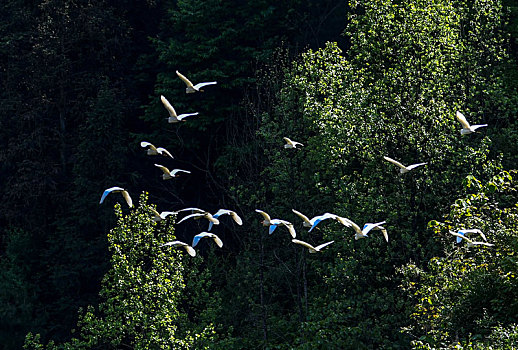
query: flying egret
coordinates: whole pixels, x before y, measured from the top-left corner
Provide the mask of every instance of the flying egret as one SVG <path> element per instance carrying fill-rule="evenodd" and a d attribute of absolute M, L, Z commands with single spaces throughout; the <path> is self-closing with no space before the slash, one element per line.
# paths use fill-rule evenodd
<path fill-rule="evenodd" d="M 333 219 L 340 222 L 342 224 L 349 227 L 350 225 L 349 223 L 344 220 L 345 219 L 337 215 L 331 213 L 327 213 L 317 216 L 316 216 L 311 219 L 299 212 L 294 209 L 292 209 L 293 212 L 300 217 L 303 221 L 303 226 L 306 227 L 310 227 L 309 232 L 311 232 L 321 221 L 329 219 Z"/>
<path fill-rule="evenodd" d="M 468 242 L 467 245 L 468 248 L 477 245 L 484 245 L 490 247 L 495 245 L 490 243 L 484 242 L 480 242 L 474 241 L 470 239 L 464 235 L 456 232 L 450 231 L 449 231 L 452 235 L 457 237 L 457 241 L 460 237 L 461 241 L 463 239 L 467 241 Z"/>
<path fill-rule="evenodd" d="M 386 241 L 388 242 L 389 239 L 388 236 L 387 230 L 382 226 L 381 225 L 387 222 L 385 221 L 384 221 L 376 223 L 366 223 L 363 227 L 363 229 L 359 229 L 361 228 L 355 223 L 351 220 L 346 218 L 342 218 L 347 222 L 348 222 L 355 231 L 355 240 L 368 237 L 368 233 L 372 230 L 381 230 L 383 234 Z"/>
<path fill-rule="evenodd" d="M 200 90 L 200 88 L 204 87 L 204 86 L 217 84 L 217 82 L 204 82 L 193 85 L 192 82 L 183 75 L 177 70 L 176 73 L 181 80 L 187 85 L 186 89 L 186 93 L 204 92 L 203 91 L 205 90 Z"/>
<path fill-rule="evenodd" d="M 107 195 L 113 192 L 121 192 L 128 205 L 130 208 L 133 207 L 133 203 L 131 198 L 128 192 L 124 189 L 120 187 L 112 187 L 107 189 L 103 192 L 100 202 L 98 203 L 101 204 L 102 204 Z"/>
<path fill-rule="evenodd" d="M 263 216 L 264 220 L 262 221 L 261 222 L 263 226 L 270 226 L 271 218 L 267 213 L 261 210 L 257 209 L 255 211 L 259 213 Z"/>
<path fill-rule="evenodd" d="M 179 247 L 184 248 L 188 253 L 190 255 L 194 257 L 196 255 L 196 251 L 192 247 L 185 243 L 180 241 L 173 241 L 160 245 L 160 247 L 168 246 Z"/>
<path fill-rule="evenodd" d="M 182 120 L 187 117 L 196 115 L 200 114 L 198 112 L 192 113 L 188 113 L 177 115 L 176 111 L 175 110 L 168 100 L 162 95 L 161 96 L 161 100 L 164 106 L 168 112 L 169 114 L 168 122 L 171 123 L 175 123 L 183 121 L 185 121 L 186 120 Z"/>
<path fill-rule="evenodd" d="M 162 178 L 165 180 L 171 179 L 179 176 L 180 175 L 176 175 L 180 172 L 186 173 L 190 173 L 190 171 L 179 169 L 173 169 L 171 172 L 167 167 L 157 164 L 153 164 L 157 167 L 161 169 L 163 173 Z"/>
<path fill-rule="evenodd" d="M 146 148 L 147 146 L 147 155 L 161 155 L 168 156 L 172 158 L 174 158 L 173 157 L 169 151 L 162 147 L 156 147 L 152 144 L 148 142 L 144 141 L 143 141 L 140 143 L 141 147 Z"/>
<path fill-rule="evenodd" d="M 297 237 L 296 236 L 296 233 L 293 224 L 287 221 L 278 219 L 271 219 L 270 215 L 263 211 L 258 209 L 254 210 L 259 213 L 263 216 L 264 220 L 262 221 L 261 222 L 263 226 L 269 226 L 269 234 L 272 234 L 274 232 L 278 225 L 285 226 L 287 227 L 289 231 L 293 238 Z"/>
<path fill-rule="evenodd" d="M 201 233 L 196 235 L 193 239 L 192 247 L 195 247 L 202 238 L 212 238 L 218 246 L 219 247 L 221 248 L 223 245 L 223 243 L 221 239 L 216 235 L 212 233 L 208 232 L 203 232 Z"/>
<path fill-rule="evenodd" d="M 296 141 L 292 141 L 292 140 L 286 137 L 283 137 L 284 141 L 286 141 L 286 145 L 285 143 L 284 148 L 297 148 L 298 145 L 303 146 L 305 146 L 301 143 Z"/>
<path fill-rule="evenodd" d="M 316 217 L 311 220 L 313 220 L 313 224 L 309 230 L 307 231 L 310 232 L 323 220 L 331 219 L 335 220 L 339 222 L 343 225 L 347 227 L 350 227 L 351 225 L 346 219 L 334 214 L 330 213 L 326 213 L 324 214 Z"/>
<path fill-rule="evenodd" d="M 190 208 L 186 208 L 178 210 L 177 212 L 187 211 L 191 211 L 191 213 L 204 213 L 207 211 L 199 208 L 192 207 L 188 207 Z"/>
<path fill-rule="evenodd" d="M 219 209 L 216 213 L 211 216 L 214 216 L 212 217 L 217 219 L 219 216 L 224 215 L 230 215 L 233 219 L 238 225 L 243 225 L 242 220 L 236 212 L 231 210 L 225 209 Z M 208 231 L 210 231 L 213 225 L 213 221 L 209 223 Z"/>
<path fill-rule="evenodd" d="M 179 224 L 184 221 L 191 218 L 198 219 L 204 218 L 208 220 L 212 223 L 217 225 L 219 224 L 219 220 L 218 219 L 213 217 L 210 213 L 206 212 L 202 213 L 195 213 L 188 215 L 184 217 L 179 221 L 175 224 Z"/>
<path fill-rule="evenodd" d="M 459 243 L 462 241 L 462 236 L 463 238 L 466 234 L 477 233 L 478 233 L 483 240 L 487 242 L 486 236 L 484 234 L 481 230 L 477 229 L 462 229 L 457 231 L 457 233 L 460 235 L 458 236 L 457 237 L 456 242 Z"/>
<path fill-rule="evenodd" d="M 154 208 L 150 208 L 154 215 L 153 219 L 151 219 L 155 222 L 159 222 L 165 220 L 166 220 L 167 216 L 171 215 L 175 215 L 179 212 L 171 211 L 164 211 L 160 213 L 156 210 Z"/>
<path fill-rule="evenodd" d="M 293 224 L 287 221 L 279 219 L 271 219 L 270 222 L 269 230 L 269 234 L 272 234 L 279 225 L 287 227 L 288 230 L 293 239 L 294 238 L 296 237 L 296 232 L 294 227 Z"/>
<path fill-rule="evenodd" d="M 458 120 L 462 125 L 463 128 L 462 128 L 460 132 L 462 135 L 469 134 L 476 132 L 476 128 L 477 129 L 481 127 L 485 127 L 489 125 L 488 124 L 474 125 L 470 125 L 465 117 L 461 112 L 457 111 L 456 116 Z"/>
<path fill-rule="evenodd" d="M 320 245 L 315 247 L 308 243 L 300 240 L 294 239 L 292 239 L 292 242 L 303 246 L 307 248 L 308 248 L 310 253 L 315 253 L 319 252 L 325 247 L 335 242 L 333 241 L 331 241 Z"/>
<path fill-rule="evenodd" d="M 401 163 L 391 158 L 384 156 L 383 158 L 388 161 L 392 163 L 400 168 L 400 173 L 403 174 L 412 170 L 420 166 L 428 164 L 429 163 L 420 163 L 414 164 L 407 166 L 405 166 Z"/>

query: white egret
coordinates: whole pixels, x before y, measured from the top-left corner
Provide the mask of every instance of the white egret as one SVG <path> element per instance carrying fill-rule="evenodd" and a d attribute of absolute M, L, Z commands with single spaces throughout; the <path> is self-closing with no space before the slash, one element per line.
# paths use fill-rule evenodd
<path fill-rule="evenodd" d="M 311 232 L 321 221 L 329 219 L 333 219 L 340 222 L 342 224 L 349 227 L 350 225 L 349 223 L 344 220 L 345 219 L 337 215 L 330 213 L 325 213 L 321 215 L 313 217 L 314 218 L 310 219 L 308 217 L 292 208 L 293 212 L 300 217 L 303 221 L 303 226 L 306 227 L 310 227 L 309 232 Z"/>
<path fill-rule="evenodd" d="M 495 245 L 490 243 L 484 242 L 480 242 L 474 241 L 470 239 L 463 234 L 457 233 L 458 232 L 449 231 L 452 235 L 457 237 L 457 241 L 460 237 L 461 241 L 463 239 L 467 241 L 468 242 L 467 245 L 468 248 L 477 245 L 484 245 L 490 247 Z"/>
<path fill-rule="evenodd" d="M 147 146 L 147 155 L 161 155 L 168 156 L 172 158 L 174 158 L 173 157 L 169 151 L 162 147 L 156 147 L 152 144 L 148 142 L 144 141 L 143 141 L 140 143 L 141 147 L 146 148 Z"/>
<path fill-rule="evenodd" d="M 460 229 L 462 230 L 458 230 L 457 232 L 459 235 L 456 240 L 457 243 L 460 243 L 465 235 L 468 234 L 475 233 L 479 234 L 482 239 L 487 242 L 486 236 L 484 234 L 481 230 L 477 229 Z"/>
<path fill-rule="evenodd" d="M 331 241 L 320 245 L 315 247 L 308 243 L 300 240 L 295 239 L 291 239 L 293 243 L 301 245 L 307 248 L 308 248 L 310 253 L 315 253 L 319 252 L 325 247 L 335 242 L 333 241 Z"/>
<path fill-rule="evenodd" d="M 292 140 L 286 137 L 283 137 L 283 138 L 286 143 L 284 146 L 284 148 L 297 148 L 297 146 L 305 146 L 301 143 L 296 141 L 292 141 Z"/>
<path fill-rule="evenodd" d="M 476 132 L 476 128 L 477 129 L 481 127 L 485 127 L 489 125 L 488 124 L 474 125 L 470 125 L 465 117 L 461 112 L 457 111 L 456 116 L 458 120 L 462 125 L 463 128 L 462 128 L 460 132 L 462 135 L 469 134 Z"/>
<path fill-rule="evenodd" d="M 177 212 L 187 211 L 191 211 L 193 213 L 204 213 L 207 211 L 199 208 L 192 207 L 188 207 L 190 208 L 186 208 L 178 210 Z"/>
<path fill-rule="evenodd" d="M 184 217 L 179 221 L 175 224 L 179 224 L 184 221 L 191 218 L 198 219 L 204 218 L 208 220 L 212 223 L 217 225 L 219 224 L 219 220 L 218 219 L 213 217 L 210 213 L 206 212 L 202 212 L 204 213 L 195 213 L 188 215 Z"/>
<path fill-rule="evenodd" d="M 212 238 L 217 245 L 221 248 L 223 245 L 223 243 L 221 239 L 216 235 L 212 233 L 208 232 L 203 232 L 201 233 L 196 235 L 193 239 L 192 247 L 195 247 L 202 238 Z"/>
<path fill-rule="evenodd" d="M 130 208 L 133 207 L 133 203 L 131 198 L 129 194 L 124 188 L 118 187 L 112 187 L 107 189 L 103 192 L 100 202 L 98 203 L 101 204 L 102 204 L 104 200 L 107 196 L 108 195 L 113 192 L 121 192 L 128 205 Z"/>
<path fill-rule="evenodd" d="M 177 70 L 176 73 L 181 80 L 186 84 L 186 93 L 204 92 L 203 91 L 205 90 L 200 90 L 200 88 L 204 87 L 204 86 L 217 84 L 217 82 L 204 82 L 193 85 L 192 82 L 183 75 Z"/>
<path fill-rule="evenodd" d="M 242 220 L 236 212 L 231 210 L 225 209 L 220 209 L 214 214 L 212 214 L 213 218 L 217 218 L 222 215 L 230 215 L 235 222 L 239 225 L 243 225 Z M 213 221 L 209 223 L 208 231 L 210 231 L 213 225 Z"/>
<path fill-rule="evenodd" d="M 179 169 L 173 169 L 171 172 L 167 167 L 157 164 L 153 164 L 157 167 L 161 169 L 163 173 L 162 178 L 165 180 L 171 179 L 179 176 L 178 173 L 190 173 L 190 171 Z"/>
<path fill-rule="evenodd" d="M 388 161 L 392 163 L 400 168 L 400 173 L 403 174 L 412 170 L 420 166 L 422 166 L 427 164 L 429 163 L 419 163 L 406 166 L 399 162 L 391 158 L 384 156 L 383 158 Z"/>
<path fill-rule="evenodd" d="M 263 211 L 258 209 L 254 210 L 259 213 L 263 216 L 264 220 L 262 221 L 261 222 L 263 226 L 269 226 L 269 234 L 272 234 L 274 232 L 278 225 L 285 226 L 287 227 L 292 237 L 295 238 L 296 236 L 296 232 L 293 225 L 289 222 L 284 220 L 276 219 L 271 219 L 270 215 Z"/>
<path fill-rule="evenodd" d="M 198 112 L 192 113 L 188 113 L 177 115 L 176 111 L 175 110 L 168 100 L 162 95 L 161 96 L 161 100 L 164 106 L 168 112 L 169 114 L 168 122 L 171 123 L 175 123 L 183 121 L 185 121 L 186 120 L 182 120 L 187 117 L 196 115 L 200 114 Z"/>
<path fill-rule="evenodd" d="M 154 215 L 153 219 L 151 219 L 155 222 L 159 222 L 165 220 L 166 220 L 167 216 L 174 215 L 175 215 L 179 212 L 171 211 L 164 211 L 160 213 L 156 210 L 154 208 L 150 208 Z"/>
<path fill-rule="evenodd" d="M 267 213 L 261 210 L 257 209 L 255 211 L 259 213 L 263 216 L 264 220 L 262 221 L 261 222 L 263 226 L 270 226 L 271 218 Z"/>
<path fill-rule="evenodd" d="M 173 242 L 168 242 L 164 244 L 163 243 L 160 247 L 168 246 L 179 247 L 184 248 L 188 253 L 190 255 L 194 257 L 196 255 L 196 251 L 190 246 L 186 243 L 179 241 L 171 241 Z"/>
<path fill-rule="evenodd" d="M 287 221 L 279 219 L 271 219 L 270 222 L 269 230 L 269 234 L 272 234 L 279 225 L 287 227 L 288 230 L 293 239 L 294 238 L 296 237 L 296 232 L 294 227 L 293 224 Z"/>
<path fill-rule="evenodd" d="M 342 218 L 347 222 L 348 222 L 355 231 L 355 240 L 368 237 L 368 233 L 372 230 L 381 230 L 383 234 L 386 241 L 388 242 L 389 239 L 388 236 L 387 230 L 382 226 L 381 225 L 387 222 L 385 221 L 384 221 L 376 223 L 366 223 L 363 227 L 363 229 L 359 229 L 361 228 L 355 223 L 351 220 L 346 218 Z"/>

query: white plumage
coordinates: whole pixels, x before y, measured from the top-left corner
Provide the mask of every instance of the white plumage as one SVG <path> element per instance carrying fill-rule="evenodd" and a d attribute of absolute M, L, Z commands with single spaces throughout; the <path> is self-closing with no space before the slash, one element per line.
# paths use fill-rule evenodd
<path fill-rule="evenodd" d="M 101 198 L 99 204 L 102 204 L 105 198 L 111 193 L 120 192 L 123 196 L 127 203 L 130 208 L 133 207 L 133 203 L 131 198 L 129 194 L 124 188 L 118 187 L 113 187 L 106 189 L 103 193 Z"/>
<path fill-rule="evenodd" d="M 175 110 L 168 100 L 162 95 L 161 96 L 161 100 L 164 106 L 168 112 L 169 114 L 168 122 L 171 123 L 175 123 L 183 121 L 185 121 L 186 120 L 182 120 L 187 117 L 196 115 L 200 114 L 198 112 L 192 113 L 188 113 L 177 115 L 176 111 Z"/>
<path fill-rule="evenodd" d="M 319 252 L 325 247 L 335 242 L 333 241 L 331 241 L 320 245 L 315 247 L 308 243 L 300 240 L 295 239 L 291 239 L 293 243 L 301 245 L 307 248 L 308 248 L 310 253 L 315 253 Z"/>
<path fill-rule="evenodd" d="M 458 120 L 462 125 L 463 128 L 462 128 L 460 132 L 462 135 L 469 134 L 476 132 L 476 129 L 487 126 L 487 124 L 474 125 L 470 125 L 465 117 L 461 112 L 457 111 L 456 116 Z"/>
<path fill-rule="evenodd" d="M 204 92 L 203 91 L 205 90 L 201 90 L 201 88 L 208 85 L 213 85 L 218 83 L 216 82 L 205 82 L 199 83 L 195 85 L 188 79 L 177 70 L 176 73 L 181 80 L 186 84 L 186 93 Z"/>

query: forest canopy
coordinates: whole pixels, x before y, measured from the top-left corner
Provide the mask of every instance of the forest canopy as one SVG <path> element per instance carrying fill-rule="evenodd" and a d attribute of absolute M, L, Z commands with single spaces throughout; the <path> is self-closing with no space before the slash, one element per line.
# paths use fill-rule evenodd
<path fill-rule="evenodd" d="M 518 2 L 511 0 L 218 1 L 214 0 L 92 1 L 49 0 L 36 2 L 9 0 L 0 4 L 0 132 L 3 145 L 0 149 L 0 343 L 3 349 L 513 349 L 518 341 L 518 286 L 516 281 L 518 240 L 518 127 Z"/>

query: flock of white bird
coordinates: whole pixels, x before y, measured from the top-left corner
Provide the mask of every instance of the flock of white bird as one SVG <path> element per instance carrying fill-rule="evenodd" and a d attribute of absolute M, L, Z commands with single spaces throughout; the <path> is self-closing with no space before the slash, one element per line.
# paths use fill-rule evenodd
<path fill-rule="evenodd" d="M 175 224 L 179 224 L 189 219 L 206 219 L 209 223 L 207 231 L 195 235 L 191 245 L 181 241 L 175 241 L 164 243 L 161 247 L 170 246 L 185 249 L 190 256 L 196 256 L 195 248 L 202 238 L 211 238 L 220 249 L 223 245 L 222 240 L 215 234 L 211 232 L 213 225 L 220 225 L 219 216 L 228 215 L 239 225 L 243 224 L 242 220 L 236 212 L 228 209 L 219 209 L 216 213 L 212 214 L 205 210 L 198 208 L 186 208 L 175 211 L 167 211 L 159 212 L 152 208 L 153 216 L 152 221 L 159 222 L 165 220 L 171 215 L 177 216 L 180 212 L 191 212 Z M 352 228 L 355 232 L 354 239 L 368 238 L 368 233 L 374 230 L 381 231 L 385 240 L 389 241 L 387 230 L 382 226 L 386 221 L 374 223 L 365 223 L 362 228 L 350 219 L 331 213 L 326 213 L 316 216 L 311 219 L 297 210 L 291 209 L 302 221 L 302 225 L 310 232 L 321 222 L 328 219 L 334 220 L 346 227 Z M 278 226 L 285 226 L 292 238 L 292 242 L 307 248 L 310 253 L 317 253 L 335 241 L 331 241 L 315 246 L 301 240 L 296 239 L 296 231 L 294 226 L 291 222 L 280 219 L 272 219 L 269 214 L 264 211 L 255 209 L 263 218 L 262 225 L 269 227 L 269 234 L 273 233 Z M 458 244 L 463 240 L 467 241 L 467 247 L 478 245 L 492 246 L 480 229 L 461 229 L 456 232 L 448 231 L 455 237 Z M 196 113 L 187 113 L 178 115 L 172 105 L 165 97 L 161 95 L 161 101 L 169 115 L 168 122 L 172 123 L 185 122 L 185 118 L 200 114 Z M 460 131 L 461 135 L 474 133 L 479 128 L 487 126 L 487 124 L 477 125 L 470 125 L 465 117 L 461 112 L 457 111 L 456 116 L 462 127 Z M 217 84 L 217 82 L 204 82 L 194 85 L 182 74 L 176 71 L 177 76 L 186 84 L 186 93 L 203 92 L 202 87 Z M 170 152 L 161 147 L 156 147 L 148 141 L 142 141 L 140 146 L 147 149 L 146 154 L 152 156 L 158 155 L 173 158 Z M 120 187 L 111 187 L 104 191 L 100 201 L 100 205 L 110 193 L 120 192 L 130 208 L 134 206 L 128 191 Z M 189 174 L 190 171 L 179 169 L 170 170 L 165 166 L 158 164 L 153 164 L 162 171 L 163 180 L 175 178 L 183 174 Z M 385 160 L 397 166 L 401 175 L 429 163 L 418 163 L 407 166 L 391 158 L 384 156 Z M 305 145 L 284 136 L 284 149 L 294 149 Z M 474 241 L 466 236 L 477 233 L 484 241 Z"/>

